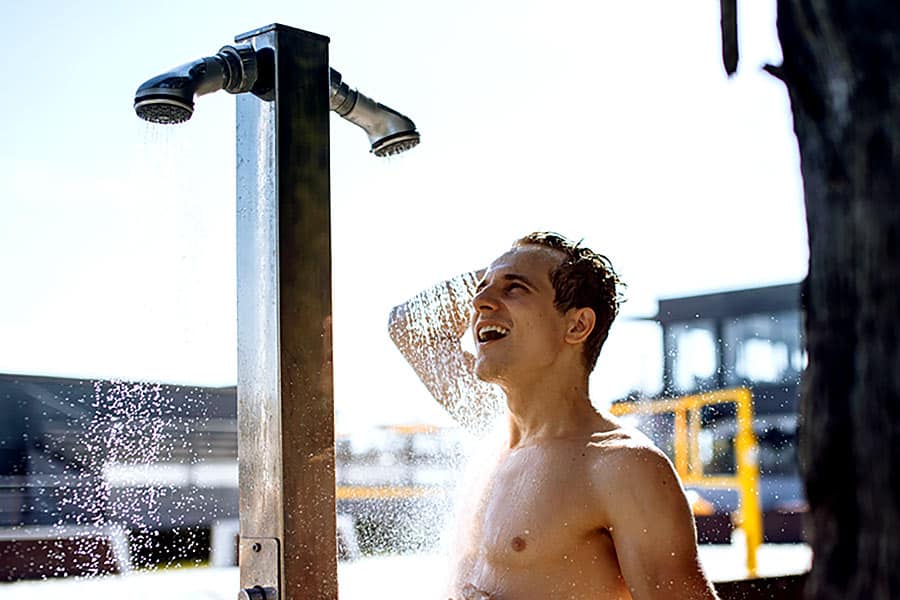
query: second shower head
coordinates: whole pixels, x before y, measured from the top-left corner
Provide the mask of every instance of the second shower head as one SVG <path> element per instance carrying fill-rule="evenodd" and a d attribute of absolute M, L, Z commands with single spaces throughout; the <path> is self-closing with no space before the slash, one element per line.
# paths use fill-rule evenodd
<path fill-rule="evenodd" d="M 341 74 L 333 68 L 330 71 L 330 90 L 331 96 L 330 107 L 342 117 L 364 129 L 368 135 L 371 146 L 371 152 L 380 157 L 395 155 L 415 147 L 420 141 L 420 135 L 416 130 L 415 124 L 409 118 L 386 106 L 371 99 L 343 83 Z"/>

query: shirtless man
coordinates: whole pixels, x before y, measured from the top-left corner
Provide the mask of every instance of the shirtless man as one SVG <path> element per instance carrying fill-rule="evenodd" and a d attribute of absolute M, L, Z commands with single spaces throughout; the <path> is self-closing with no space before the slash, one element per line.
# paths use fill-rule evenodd
<path fill-rule="evenodd" d="M 554 234 L 536 233 L 521 239 L 482 273 L 465 275 L 431 289 L 391 312 L 390 335 L 435 398 L 464 426 L 478 427 L 488 420 L 493 404 L 485 382 L 496 384 L 505 396 L 509 427 L 507 439 L 484 484 L 471 495 L 473 506 L 467 510 L 450 591 L 451 600 L 716 599 L 698 561 L 694 522 L 679 479 L 668 459 L 644 436 L 591 405 L 587 380 L 619 307 L 618 280 L 607 259 Z M 463 350 L 461 339 L 470 324 L 475 338 L 476 356 Z"/>

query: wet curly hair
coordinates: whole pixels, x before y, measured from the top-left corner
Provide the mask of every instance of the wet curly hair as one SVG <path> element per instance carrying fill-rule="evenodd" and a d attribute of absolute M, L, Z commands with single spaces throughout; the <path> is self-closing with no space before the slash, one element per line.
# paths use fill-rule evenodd
<path fill-rule="evenodd" d="M 551 270 L 550 279 L 555 291 L 554 305 L 562 314 L 572 308 L 592 308 L 596 315 L 596 324 L 585 344 L 583 357 L 588 373 L 594 369 L 602 347 L 608 336 L 610 327 L 624 299 L 622 292 L 625 285 L 619 278 L 608 258 L 554 232 L 534 232 L 514 241 L 513 248 L 534 245 L 549 248 L 560 252 L 566 256 L 559 265 Z"/>

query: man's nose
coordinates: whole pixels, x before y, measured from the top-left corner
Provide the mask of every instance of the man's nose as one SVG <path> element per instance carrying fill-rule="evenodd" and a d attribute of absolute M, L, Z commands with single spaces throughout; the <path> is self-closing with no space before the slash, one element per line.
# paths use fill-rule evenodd
<path fill-rule="evenodd" d="M 496 296 L 495 291 L 492 286 L 487 286 L 477 293 L 473 299 L 473 306 L 477 312 L 483 312 L 496 310 L 498 306 L 498 302 Z"/>

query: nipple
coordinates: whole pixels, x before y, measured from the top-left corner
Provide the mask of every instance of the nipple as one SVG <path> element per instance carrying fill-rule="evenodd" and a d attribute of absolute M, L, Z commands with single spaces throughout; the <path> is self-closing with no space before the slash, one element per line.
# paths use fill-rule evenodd
<path fill-rule="evenodd" d="M 526 547 L 526 542 L 521 536 L 517 536 L 512 539 L 511 544 L 512 549 L 517 552 L 523 551 Z"/>

